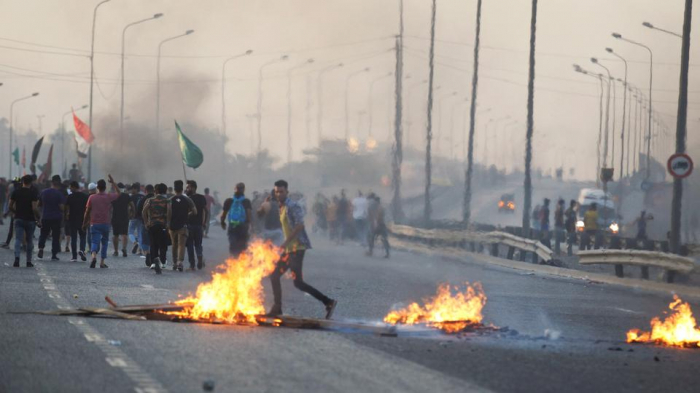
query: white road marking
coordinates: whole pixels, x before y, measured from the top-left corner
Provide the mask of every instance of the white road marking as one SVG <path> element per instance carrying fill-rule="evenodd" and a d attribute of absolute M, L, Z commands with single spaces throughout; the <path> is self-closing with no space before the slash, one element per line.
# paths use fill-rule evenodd
<path fill-rule="evenodd" d="M 620 311 L 633 314 L 645 314 L 642 312 L 636 311 L 622 308 L 614 307 L 612 308 L 615 310 Z"/>

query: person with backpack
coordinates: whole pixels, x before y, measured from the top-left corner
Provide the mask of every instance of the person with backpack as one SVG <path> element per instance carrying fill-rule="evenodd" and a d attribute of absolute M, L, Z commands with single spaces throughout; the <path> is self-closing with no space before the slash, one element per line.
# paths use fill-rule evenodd
<path fill-rule="evenodd" d="M 250 200 L 245 197 L 245 183 L 238 183 L 235 187 L 235 192 L 232 198 L 225 200 L 221 217 L 221 225 L 222 229 L 227 230 L 229 245 L 229 252 L 234 258 L 246 250 L 248 241 L 252 214 L 252 204 Z"/>
<path fill-rule="evenodd" d="M 161 262 L 163 268 L 165 268 L 168 243 L 167 220 L 167 216 L 169 201 L 167 194 L 167 186 L 162 183 L 155 185 L 155 196 L 146 200 L 143 209 L 143 216 L 144 224 L 148 229 L 150 242 L 151 256 L 151 261 L 154 267 L 156 274 L 161 274 Z"/>
<path fill-rule="evenodd" d="M 188 236 L 188 229 L 187 224 L 190 218 L 197 215 L 197 210 L 194 204 L 190 198 L 183 194 L 184 188 L 183 180 L 176 180 L 174 183 L 174 190 L 175 194 L 171 197 L 167 209 L 167 223 L 172 245 L 173 265 L 173 269 L 183 273 L 184 267 L 185 250 Z"/>

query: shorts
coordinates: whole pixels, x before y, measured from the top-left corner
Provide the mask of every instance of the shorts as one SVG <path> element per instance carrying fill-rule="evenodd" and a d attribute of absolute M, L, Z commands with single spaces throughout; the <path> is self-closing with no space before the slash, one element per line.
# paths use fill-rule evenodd
<path fill-rule="evenodd" d="M 128 234 L 128 230 L 129 222 L 127 221 L 113 221 L 112 224 L 112 228 L 113 236 L 126 235 Z"/>

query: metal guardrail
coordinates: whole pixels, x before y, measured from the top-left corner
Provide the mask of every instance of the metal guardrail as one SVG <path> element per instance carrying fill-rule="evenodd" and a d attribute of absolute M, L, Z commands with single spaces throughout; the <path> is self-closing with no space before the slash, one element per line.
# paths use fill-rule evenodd
<path fill-rule="evenodd" d="M 502 244 L 519 249 L 519 250 L 532 252 L 545 261 L 549 261 L 553 259 L 553 254 L 552 250 L 537 240 L 533 240 L 520 237 L 504 232 L 496 231 L 485 234 L 492 244 Z"/>
<path fill-rule="evenodd" d="M 688 274 L 695 269 L 694 259 L 690 258 L 668 253 L 653 251 L 631 250 L 613 250 L 609 249 L 605 250 L 600 249 L 596 250 L 578 251 L 579 263 L 583 265 L 598 264 L 610 264 L 615 265 L 617 277 L 624 277 L 623 265 L 638 266 L 642 268 L 642 278 L 649 279 L 648 267 L 654 267 L 663 269 L 667 271 L 666 280 L 673 283 L 676 272 Z"/>

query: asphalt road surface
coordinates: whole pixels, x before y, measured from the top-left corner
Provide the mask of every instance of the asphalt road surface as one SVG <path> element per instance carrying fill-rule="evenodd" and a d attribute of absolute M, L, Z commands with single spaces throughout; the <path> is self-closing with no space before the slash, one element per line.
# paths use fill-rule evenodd
<path fill-rule="evenodd" d="M 451 336 L 403 332 L 397 337 L 382 337 L 354 332 L 308 330 L 14 314 L 8 311 L 50 310 L 59 307 L 103 307 L 105 294 L 121 305 L 163 303 L 195 290 L 198 283 L 207 280 L 215 263 L 225 258 L 226 246 L 222 230 L 214 229 L 212 239 L 205 239 L 206 271 L 181 274 L 168 270 L 158 277 L 136 256 L 108 258 L 109 269 L 89 269 L 85 262 L 68 262 L 68 254 L 62 253 L 60 262 L 39 261 L 36 268 L 12 268 L 12 252 L 0 249 L 0 392 L 199 392 L 205 384 L 219 392 L 458 392 L 481 391 L 512 392 L 698 392 L 700 350 L 624 344 L 625 332 L 632 327 L 648 328 L 650 319 L 666 309 L 672 295 L 644 292 L 578 280 L 572 280 L 474 264 L 469 256 L 456 260 L 395 251 L 390 259 L 364 257 L 362 247 L 353 244 L 337 247 L 317 236 L 305 262 L 305 280 L 340 301 L 334 319 L 380 321 L 390 309 L 433 294 L 439 283 L 481 282 L 488 298 L 484 311 L 486 323 L 518 331 L 513 335 L 494 334 Z M 283 280 L 284 312 L 291 315 L 321 317 L 324 308 L 312 298 L 294 289 L 291 280 Z M 698 299 L 689 299 L 697 313 L 700 309 Z M 267 306 L 272 298 L 266 279 Z"/>

